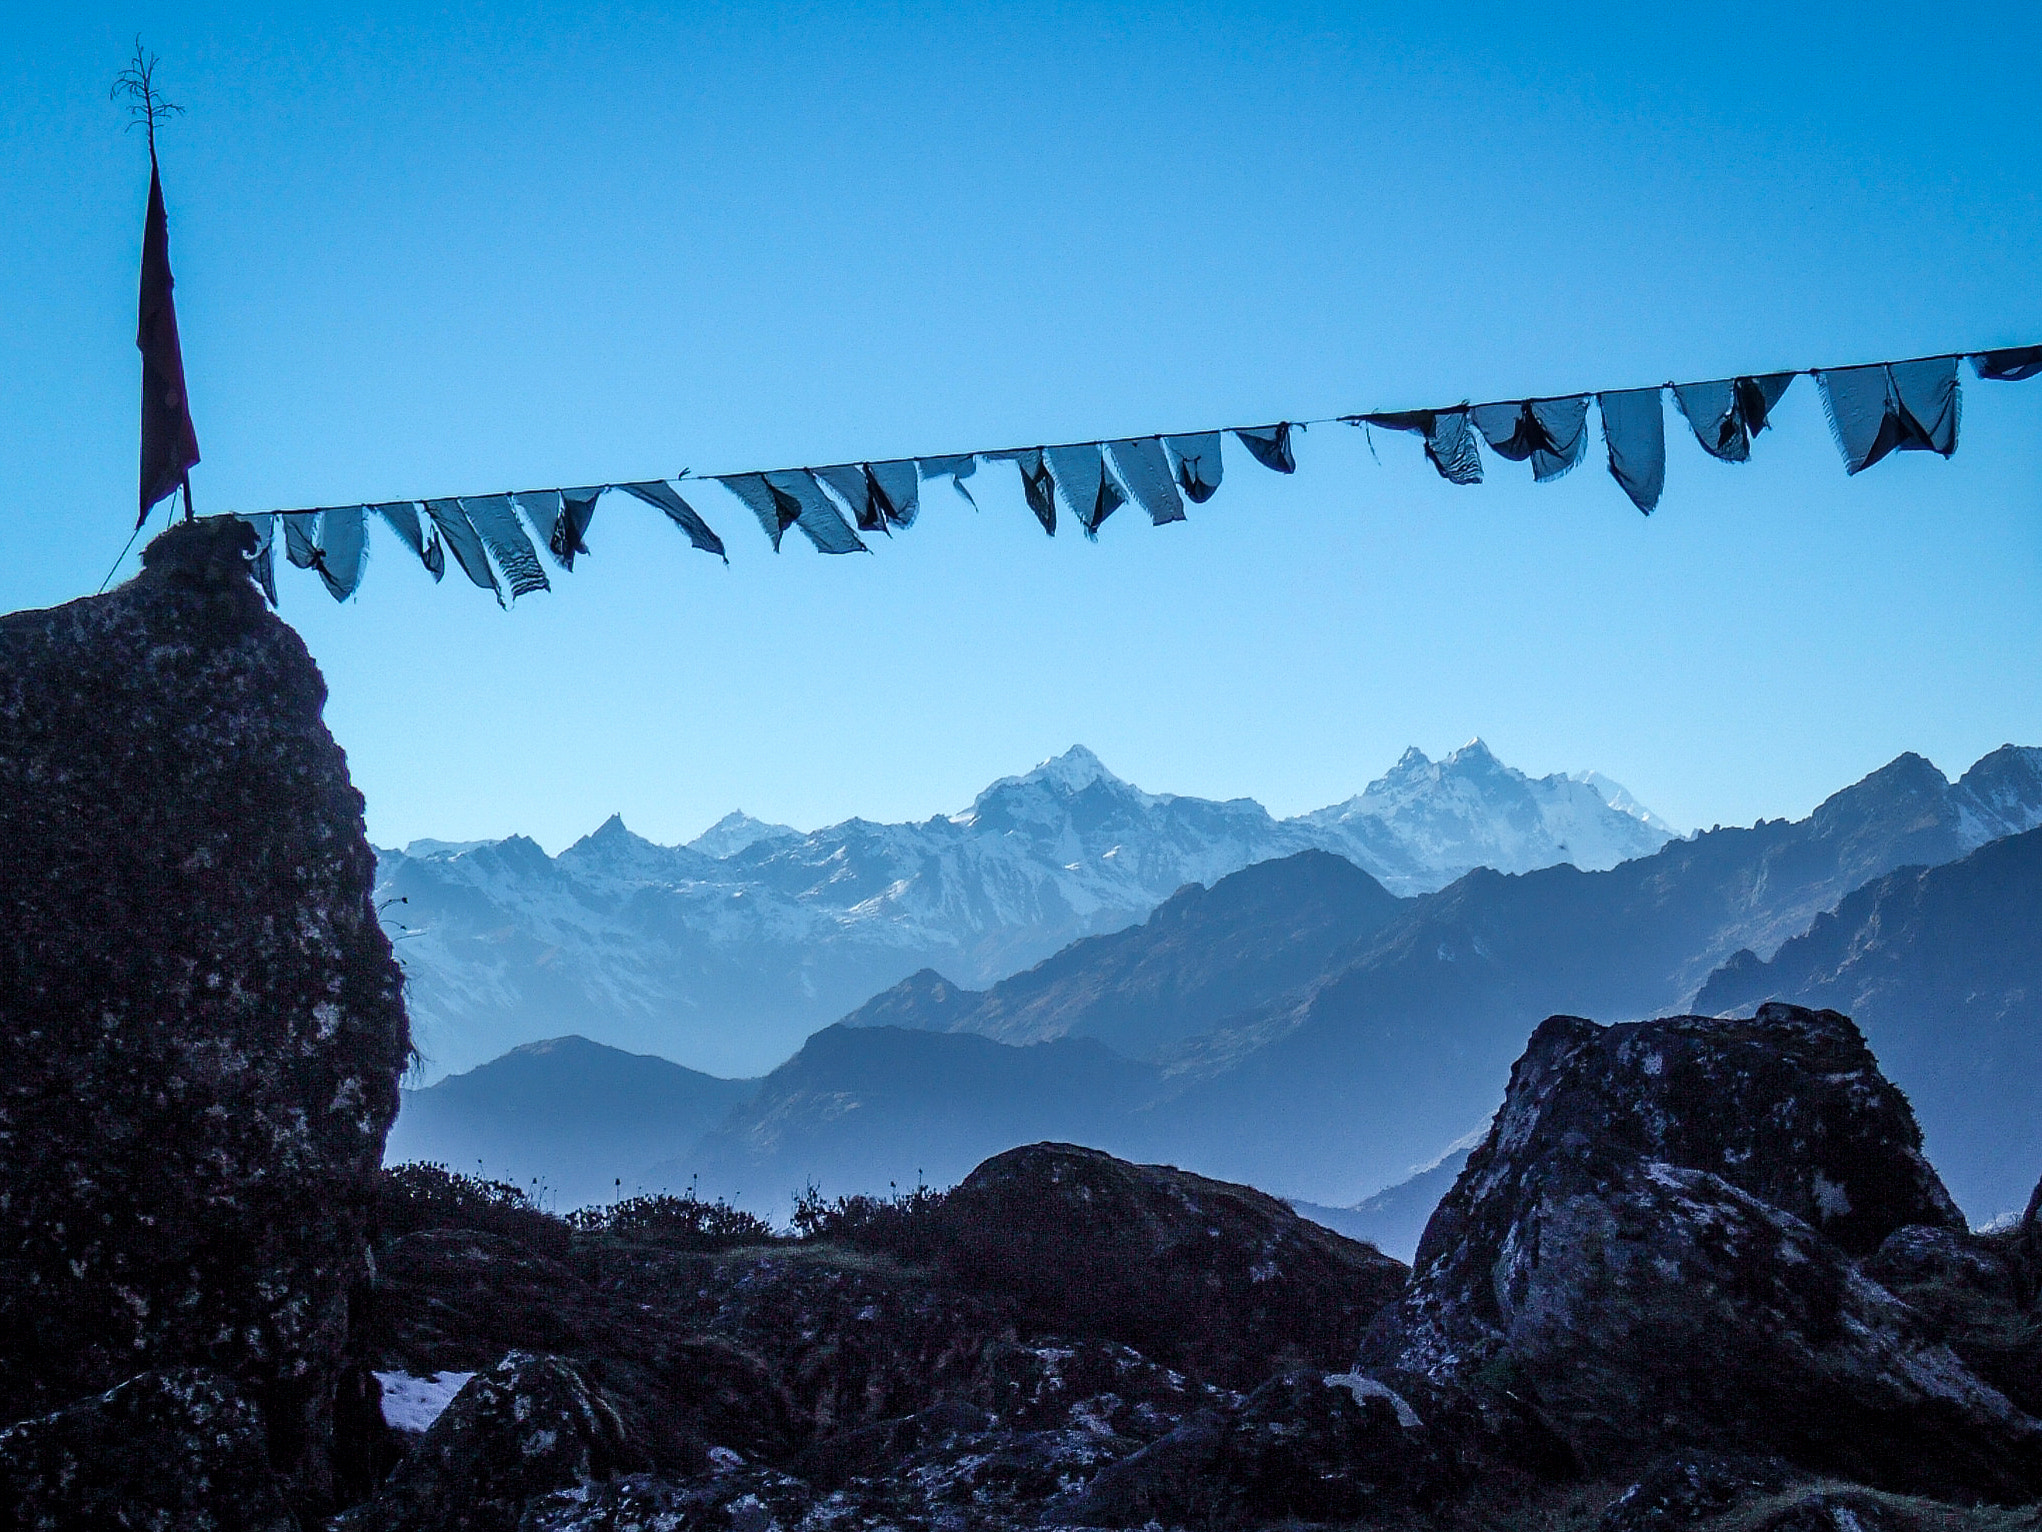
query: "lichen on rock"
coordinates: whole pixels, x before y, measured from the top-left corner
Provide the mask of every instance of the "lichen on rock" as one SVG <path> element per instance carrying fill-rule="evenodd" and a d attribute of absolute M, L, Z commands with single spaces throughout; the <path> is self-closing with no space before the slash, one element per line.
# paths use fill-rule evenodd
<path fill-rule="evenodd" d="M 179 1532 L 299 1532 L 270 1466 L 261 1413 L 226 1379 L 201 1369 L 174 1369 L 140 1375 L 105 1393 L 0 1431 L 0 1525 L 26 1532 L 70 1532 L 74 1529 L 174 1528 Z"/>

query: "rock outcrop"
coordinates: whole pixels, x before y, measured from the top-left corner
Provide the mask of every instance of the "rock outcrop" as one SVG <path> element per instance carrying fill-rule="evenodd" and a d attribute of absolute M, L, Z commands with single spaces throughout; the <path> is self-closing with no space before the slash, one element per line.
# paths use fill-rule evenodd
<path fill-rule="evenodd" d="M 1469 1235 L 1482 1240 L 1481 1219 L 1506 1216 L 1506 1189 L 1519 1194 L 1561 1165 L 1586 1166 L 1636 1157 L 1710 1172 L 1808 1224 L 1852 1254 L 1869 1254 L 1892 1230 L 1912 1224 L 1963 1230 L 1962 1216 L 1921 1152 L 1921 1136 L 1905 1097 L 1885 1079 L 1855 1026 L 1839 1014 L 1771 1004 L 1746 1020 L 1688 1017 L 1606 1028 L 1576 1017 L 1551 1017 L 1536 1030 L 1511 1075 L 1503 1109 L 1421 1240 L 1417 1265 L 1425 1268 Z"/>
<path fill-rule="evenodd" d="M 477 1375 L 446 1410 L 452 1417 L 505 1348 L 552 1350 L 615 1415 L 619 1466 L 651 1469 L 603 1483 L 559 1483 L 529 1506 L 526 1525 L 553 1528 L 839 1526 L 1025 1527 L 1076 1515 L 1087 1485 L 1114 1465 L 1141 1460 L 1104 1490 L 1094 1521 L 1168 1503 L 1249 1520 L 1284 1507 L 1412 1507 L 1444 1480 L 1434 1436 L 1407 1425 L 1403 1407 L 1365 1381 L 1295 1371 L 1253 1394 L 1230 1388 L 1214 1374 L 1265 1380 L 1288 1358 L 1349 1352 L 1368 1312 L 1401 1283 L 1403 1268 L 1306 1223 L 1261 1194 L 1058 1146 L 1040 1146 L 988 1165 L 979 1196 L 958 1213 L 945 1198 L 915 1201 L 901 1245 L 922 1251 L 919 1259 L 822 1239 L 717 1250 L 670 1247 L 655 1233 L 585 1228 L 563 1242 L 498 1213 L 498 1231 L 412 1226 L 384 1244 L 360 1350 L 387 1379 Z M 418 1445 L 370 1506 L 350 1513 L 349 1527 L 403 1528 L 473 1499 L 461 1474 Z M 1067 1198 L 1089 1188 L 1089 1212 L 1050 1250 L 1058 1208 L 1004 1214 L 1040 1171 Z M 1020 1256 L 1030 1251 L 1098 1285 L 1097 1303 L 1056 1298 Z M 1222 1455 L 1184 1481 L 1182 1437 L 1216 1430 Z M 1014 1259 L 973 1272 L 963 1251 L 1012 1227 Z M 1143 1332 L 1180 1366 L 1114 1338 L 1151 1295 Z"/>
<path fill-rule="evenodd" d="M 1098 1335 L 1125 1343 L 1174 1366 L 1237 1387 L 1252 1387 L 1283 1369 L 1344 1366 L 1373 1315 L 1401 1292 L 1409 1271 L 1402 1263 L 1298 1216 L 1288 1205 L 1259 1191 L 1163 1166 L 1135 1165 L 1095 1150 L 1064 1144 L 1037 1144 L 1001 1153 L 975 1169 L 945 1200 L 942 1261 L 965 1287 L 1011 1296 L 1035 1326 L 1062 1333 Z"/>
<path fill-rule="evenodd" d="M 328 1494 L 330 1411 L 348 1323 L 348 1291 L 367 1275 L 364 1222 L 409 1045 L 398 970 L 370 903 L 374 863 L 343 755 L 320 721 L 325 686 L 301 641 L 268 611 L 246 571 L 247 525 L 223 518 L 175 527 L 148 546 L 142 575 L 108 595 L 0 618 L 0 1234 L 0 1421 L 47 1414 L 150 1371 L 200 1366 L 232 1380 L 261 1420 L 270 1456 L 298 1505 L 316 1508 Z"/>
<path fill-rule="evenodd" d="M 338 1518 L 335 1532 L 515 1532 L 528 1502 L 548 1493 L 609 1479 L 632 1466 L 624 1426 L 606 1397 L 562 1359 L 511 1352 L 489 1370 L 470 1379 L 412 1449 L 374 1500 Z"/>
<path fill-rule="evenodd" d="M 1399 1517 L 1435 1506 L 1460 1475 L 1441 1438 L 1402 1395 L 1358 1375 L 1295 1373 L 1273 1378 L 1248 1396 L 1236 1411 L 1197 1413 L 1169 1435 L 1100 1471 L 1083 1491 L 1055 1508 L 1058 1518 L 1083 1526 L 1138 1527 L 1155 1523 L 1232 1525 Z"/>
<path fill-rule="evenodd" d="M 1631 1467 L 1674 1445 L 1767 1455 L 1893 1489 L 2018 1500 L 2042 1490 L 2042 1426 L 1964 1364 L 1930 1323 L 1866 1275 L 1856 1262 L 1905 1227 L 1957 1237 L 1963 1226 L 1926 1161 L 1905 1099 L 1883 1079 L 1852 1023 L 1840 1014 L 1769 1005 L 1749 1021 L 1691 1017 L 1605 1028 L 1562 1016 L 1541 1025 L 1514 1071 L 1502 1111 L 1423 1237 L 1410 1293 L 1376 1323 L 1363 1365 L 1525 1401 L 1594 1469 Z"/>
<path fill-rule="evenodd" d="M 262 1415 L 227 1379 L 195 1368 L 140 1375 L 105 1393 L 0 1431 L 0 1525 L 25 1532 L 71 1532 L 75 1529 L 175 1529 L 179 1532 L 299 1532 L 270 1466 Z"/>

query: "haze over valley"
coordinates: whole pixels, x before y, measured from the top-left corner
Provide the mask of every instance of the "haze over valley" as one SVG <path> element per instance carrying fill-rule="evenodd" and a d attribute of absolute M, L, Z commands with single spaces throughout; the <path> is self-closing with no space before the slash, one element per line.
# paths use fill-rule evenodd
<path fill-rule="evenodd" d="M 1921 1116 L 1932 1153 L 1966 1211 L 1983 1222 L 2018 1205 L 2042 1142 L 2026 1106 L 2042 1083 L 2042 980 L 2033 943 L 1980 940 L 1953 950 L 1906 937 L 1897 908 L 1918 924 L 1984 903 L 2015 929 L 2036 909 L 2042 751 L 2007 746 L 1951 780 L 1922 757 L 1905 756 L 1827 799 L 1810 816 L 1676 836 L 1614 785 L 1581 777 L 1526 778 L 1476 742 L 1435 764 L 1416 752 L 1346 805 L 1278 822 L 1254 805 L 1152 795 L 1119 780 L 1082 747 L 987 789 L 967 812 L 911 826 L 848 823 L 808 834 L 731 817 L 688 847 L 652 847 L 614 821 L 553 859 L 520 840 L 382 854 L 380 893 L 439 1075 L 415 1078 L 388 1155 L 438 1159 L 537 1185 L 563 1205 L 686 1185 L 773 1214 L 810 1181 L 834 1193 L 953 1182 L 985 1157 L 1016 1144 L 1058 1138 L 1269 1188 L 1393 1249 L 1414 1242 L 1425 1211 L 1386 1191 L 1416 1174 L 1435 1196 L 1501 1096 L 1506 1071 L 1533 1025 L 1556 1011 L 1615 1021 L 1784 998 L 1853 1011 Z M 1929 953 L 1978 952 L 1952 972 Z"/>

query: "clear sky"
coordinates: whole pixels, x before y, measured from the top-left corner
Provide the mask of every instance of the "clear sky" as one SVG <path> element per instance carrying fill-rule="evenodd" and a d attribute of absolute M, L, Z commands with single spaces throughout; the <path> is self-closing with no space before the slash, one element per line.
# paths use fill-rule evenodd
<path fill-rule="evenodd" d="M 1420 406 L 2042 340 L 2042 158 L 2032 97 L 2042 16 L 2035 6 L 1571 7 L 213 6 L 181 3 L 7 8 L 0 77 L 0 607 L 47 606 L 94 590 L 131 526 L 135 459 L 134 290 L 147 164 L 105 91 L 141 32 L 186 115 L 162 137 L 180 318 L 204 461 L 193 477 L 201 510 L 264 509 L 836 461 Z M 985 783 L 1081 740 L 1142 786 L 1306 809 L 1353 794 L 1412 742 L 1436 754 L 1477 735 L 1527 770 L 1602 769 L 1682 827 L 1792 814 L 1907 748 L 1953 771 L 2006 740 L 2042 744 L 2042 384 L 1968 384 L 1958 456 L 1906 455 L 1847 480 L 1805 378 L 1744 467 L 1706 460 L 1675 415 L 1664 507 L 1643 520 L 1591 458 L 1554 486 L 1495 460 L 1478 490 L 1438 482 L 1412 439 L 1315 428 L 1286 480 L 1231 452 L 1220 497 L 1164 530 L 1124 510 L 1093 544 L 1036 530 L 1006 468 L 980 470 L 980 515 L 939 491 L 918 526 L 867 557 L 774 556 L 747 514 L 712 488 L 696 500 L 732 545 L 730 567 L 692 551 L 651 509 L 607 498 L 578 572 L 506 613 L 453 574 L 437 588 L 382 535 L 360 598 L 337 607 L 311 576 L 286 570 L 282 610 L 312 646 L 378 842 L 528 833 L 555 850 L 618 809 L 641 834 L 677 841 L 734 807 L 798 825 L 954 811 Z"/>

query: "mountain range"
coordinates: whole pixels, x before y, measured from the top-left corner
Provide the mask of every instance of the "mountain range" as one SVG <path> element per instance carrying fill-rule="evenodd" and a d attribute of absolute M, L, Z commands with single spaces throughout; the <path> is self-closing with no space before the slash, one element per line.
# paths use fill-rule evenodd
<path fill-rule="evenodd" d="M 1088 936 L 1137 923 L 1178 889 L 1308 848 L 1335 852 L 1403 895 L 1442 887 L 1477 864 L 1521 871 L 1562 862 L 1602 868 L 1658 848 L 1673 833 L 1618 786 L 1592 774 L 1532 778 L 1503 764 L 1478 740 L 1435 763 L 1414 749 L 1354 799 L 1285 821 L 1251 801 L 1150 794 L 1120 780 L 1083 746 L 983 790 L 966 811 L 902 825 L 853 820 L 808 833 L 731 814 L 686 846 L 655 846 L 613 818 L 554 857 L 524 836 L 486 842 L 421 841 L 379 853 L 376 899 L 408 975 L 408 997 L 426 1078 L 474 1066 L 523 1043 L 571 1033 L 727 1075 L 748 1075 L 778 1064 L 808 1035 L 914 971 L 932 966 L 960 985 L 986 986 Z"/>
<path fill-rule="evenodd" d="M 1779 995 L 1856 1010 L 1897 1082 L 1913 1091 L 1938 1162 L 1974 1216 L 1988 1217 L 2024 1195 L 2036 1148 L 2016 1121 L 2042 1081 L 2042 1060 L 2031 1046 L 2037 869 L 2024 833 L 2042 822 L 2042 751 L 2008 747 L 1984 758 L 1954 784 L 1922 758 L 1906 755 L 1829 799 L 1805 820 L 1708 831 L 1605 870 L 1474 871 L 1433 893 L 1398 897 L 1344 858 L 1309 849 L 1178 891 L 1138 926 L 1078 941 L 1028 970 L 974 991 L 930 970 L 913 974 L 814 1036 L 656 1176 L 773 1208 L 809 1179 L 834 1192 L 948 1180 L 1011 1144 L 1053 1136 L 1255 1184 L 1321 1205 L 1325 1219 L 1422 1223 L 1421 1192 L 1353 1205 L 1452 1150 L 1494 1110 L 1509 1063 L 1536 1022 L 1558 1011 L 1617 1021 L 1701 1005 L 1717 1010 Z M 1965 1127 L 1978 1084 L 1935 1085 L 1935 1056 L 1994 1060 L 2006 1150 Z M 1999 926 L 1979 919 L 1970 943 L 1938 933 L 1897 945 L 1902 908 L 1920 925 L 1960 922 L 1966 902 L 2008 912 Z M 1880 1001 L 1907 992 L 1912 1011 Z"/>

